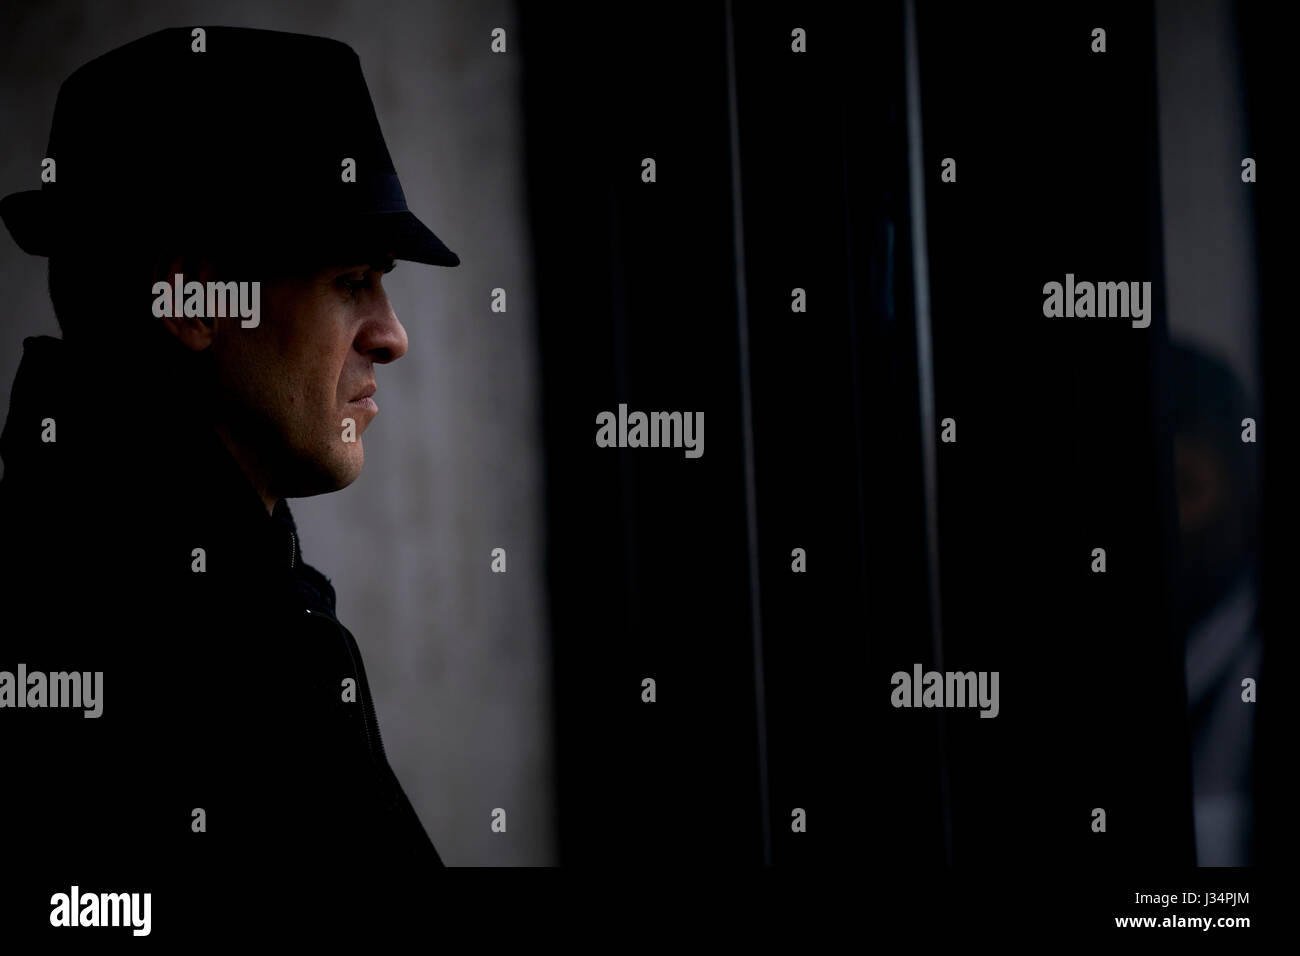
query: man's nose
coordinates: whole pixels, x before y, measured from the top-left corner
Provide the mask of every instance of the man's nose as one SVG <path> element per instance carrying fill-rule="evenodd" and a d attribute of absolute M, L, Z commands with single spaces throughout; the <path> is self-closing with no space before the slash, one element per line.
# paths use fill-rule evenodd
<path fill-rule="evenodd" d="M 359 332 L 356 345 L 358 350 L 369 356 L 377 363 L 383 364 L 397 360 L 406 353 L 408 346 L 408 339 L 406 331 L 398 319 L 386 294 L 381 294 L 376 301 L 373 313 L 369 316 Z"/>

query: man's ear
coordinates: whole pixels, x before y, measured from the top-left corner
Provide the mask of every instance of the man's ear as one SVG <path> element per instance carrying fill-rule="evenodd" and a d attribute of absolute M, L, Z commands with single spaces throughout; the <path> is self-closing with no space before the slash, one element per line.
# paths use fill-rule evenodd
<path fill-rule="evenodd" d="M 172 304 L 171 315 L 165 315 L 160 319 L 169 332 L 188 349 L 197 352 L 205 350 L 212 345 L 216 332 L 214 319 L 210 317 L 188 317 L 183 314 L 184 295 Z M 166 283 L 174 289 L 177 275 L 182 276 L 182 283 L 187 284 L 192 281 L 205 283 L 212 280 L 216 273 L 215 265 L 209 260 L 187 255 L 173 257 L 161 255 L 154 260 L 153 281 Z"/>

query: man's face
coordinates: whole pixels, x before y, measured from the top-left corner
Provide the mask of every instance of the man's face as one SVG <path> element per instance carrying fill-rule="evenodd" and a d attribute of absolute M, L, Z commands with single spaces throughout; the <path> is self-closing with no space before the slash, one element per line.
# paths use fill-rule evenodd
<path fill-rule="evenodd" d="M 262 473 L 268 491 L 276 497 L 302 497 L 342 489 L 357 478 L 365 461 L 361 436 L 379 410 L 372 396 L 376 386 L 374 366 L 399 359 L 407 350 L 407 336 L 382 287 L 382 275 L 393 267 L 391 258 L 263 280 L 260 290 L 260 322 L 255 328 L 243 328 L 239 319 L 218 319 L 212 349 L 219 393 L 219 424 L 238 455 Z"/>

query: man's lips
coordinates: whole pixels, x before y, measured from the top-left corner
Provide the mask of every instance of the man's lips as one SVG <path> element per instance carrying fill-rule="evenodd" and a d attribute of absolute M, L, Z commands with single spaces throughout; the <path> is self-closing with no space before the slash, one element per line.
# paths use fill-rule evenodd
<path fill-rule="evenodd" d="M 372 411 L 378 411 L 378 407 L 372 397 L 377 390 L 375 385 L 370 385 L 361 391 L 359 394 L 349 401 L 349 404 L 354 404 Z"/>

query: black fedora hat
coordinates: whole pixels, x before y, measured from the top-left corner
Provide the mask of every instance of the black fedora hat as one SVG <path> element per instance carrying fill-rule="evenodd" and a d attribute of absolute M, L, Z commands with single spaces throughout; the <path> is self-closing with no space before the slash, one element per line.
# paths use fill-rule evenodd
<path fill-rule="evenodd" d="M 0 216 L 23 251 L 42 256 L 131 245 L 160 251 L 181 249 L 293 258 L 321 255 L 339 263 L 354 255 L 392 254 L 397 259 L 447 266 L 459 265 L 459 257 L 410 211 L 386 146 L 356 53 L 341 41 L 290 33 L 217 26 L 163 29 L 105 54 L 78 69 L 62 84 L 56 103 L 45 163 L 33 163 L 33 177 L 50 178 L 39 189 L 11 194 L 0 200 Z"/>

